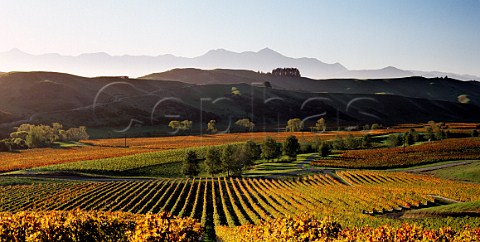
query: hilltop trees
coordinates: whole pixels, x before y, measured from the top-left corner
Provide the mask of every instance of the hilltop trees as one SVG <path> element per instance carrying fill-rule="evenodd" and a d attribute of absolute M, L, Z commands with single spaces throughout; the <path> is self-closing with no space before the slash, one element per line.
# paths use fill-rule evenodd
<path fill-rule="evenodd" d="M 277 68 L 273 70 L 272 71 L 272 75 L 277 76 L 286 76 L 297 77 L 301 77 L 300 72 L 297 68 Z"/>
<path fill-rule="evenodd" d="M 216 125 L 216 120 L 210 120 L 207 125 L 207 131 L 211 133 L 215 133 L 217 132 Z"/>
<path fill-rule="evenodd" d="M 240 126 L 245 128 L 245 131 L 253 131 L 253 130 L 255 126 L 255 124 L 248 119 L 246 118 L 242 119 L 240 119 L 235 122 L 235 125 Z"/>
<path fill-rule="evenodd" d="M 316 123 L 315 122 L 315 127 L 313 128 L 317 131 L 325 131 L 326 129 L 325 119 L 323 118 L 319 118 L 321 119 L 318 119 Z"/>
<path fill-rule="evenodd" d="M 294 118 L 287 121 L 286 131 L 295 132 L 297 132 L 303 129 L 303 122 L 298 118 Z"/>
<path fill-rule="evenodd" d="M 175 130 L 185 131 L 186 130 L 190 130 L 192 127 L 192 121 L 188 120 L 179 121 L 175 120 L 173 120 L 167 125 L 170 127 Z"/>

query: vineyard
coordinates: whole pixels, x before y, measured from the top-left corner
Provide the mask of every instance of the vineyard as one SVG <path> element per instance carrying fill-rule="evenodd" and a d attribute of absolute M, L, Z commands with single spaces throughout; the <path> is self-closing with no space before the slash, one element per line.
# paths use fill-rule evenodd
<path fill-rule="evenodd" d="M 314 175 L 293 179 L 222 178 L 166 179 L 139 181 L 49 183 L 45 184 L 8 186 L 1 187 L 0 210 L 6 212 L 63 210 L 69 211 L 79 209 L 86 210 L 140 213 L 158 213 L 164 211 L 180 217 L 188 217 L 198 219 L 202 225 L 227 226 L 232 227 L 247 224 L 258 224 L 267 218 L 281 218 L 285 216 L 300 215 L 307 212 L 317 217 L 329 216 L 349 227 L 367 224 L 377 226 L 388 224 L 398 227 L 399 221 L 363 214 L 362 211 L 391 210 L 401 207 L 408 208 L 434 201 L 432 194 L 462 201 L 471 201 L 480 200 L 480 186 L 403 173 L 396 173 L 361 171 L 345 171 L 335 175 Z M 476 218 L 458 218 L 447 220 L 438 219 L 427 223 L 431 226 L 436 227 L 447 224 L 458 228 L 464 225 L 480 226 L 480 221 Z"/>
<path fill-rule="evenodd" d="M 111 161 L 118 161 L 113 158 L 121 160 L 129 160 L 134 159 L 138 160 L 153 159 L 158 160 L 157 158 L 166 154 L 165 151 L 176 150 L 182 150 L 186 148 L 194 149 L 198 147 L 221 145 L 231 143 L 244 142 L 248 140 L 253 140 L 260 143 L 266 136 L 270 136 L 280 142 L 290 135 L 295 135 L 305 141 L 311 141 L 316 137 L 323 139 L 333 139 L 336 135 L 345 136 L 349 134 L 356 136 L 363 136 L 365 133 L 361 131 L 338 131 L 320 134 L 307 132 L 303 133 L 279 132 L 263 133 L 265 132 L 223 134 L 196 136 L 183 136 L 143 138 L 127 138 L 127 148 L 125 148 L 125 139 L 110 139 L 88 140 L 83 141 L 87 146 L 63 148 L 44 148 L 18 151 L 9 153 L 3 152 L 0 153 L 0 172 L 3 172 L 36 167 L 84 161 L 91 161 L 87 164 L 99 163 L 97 161 L 111 158 Z M 399 131 L 403 129 L 397 130 L 375 130 L 369 132 L 372 134 L 381 134 Z M 146 165 L 152 165 L 150 160 Z M 115 168 L 112 170 L 119 170 Z"/>
<path fill-rule="evenodd" d="M 403 147 L 356 150 L 350 150 L 344 151 L 341 155 L 331 158 L 314 161 L 314 165 L 323 166 L 353 168 L 381 168 L 404 167 L 443 161 L 458 160 L 467 160 L 480 159 L 480 139 L 476 138 L 453 138 L 432 142 L 428 142 L 418 145 Z"/>

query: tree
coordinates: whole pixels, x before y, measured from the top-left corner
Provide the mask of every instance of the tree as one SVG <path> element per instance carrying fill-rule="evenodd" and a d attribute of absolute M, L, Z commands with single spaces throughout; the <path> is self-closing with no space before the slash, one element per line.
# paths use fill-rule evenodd
<path fill-rule="evenodd" d="M 297 132 L 303 129 L 303 122 L 298 118 L 293 118 L 295 119 L 290 119 L 287 124 L 286 129 L 288 131 L 293 132 Z"/>
<path fill-rule="evenodd" d="M 393 147 L 399 146 L 399 145 L 403 144 L 403 138 L 401 134 L 390 134 L 387 139 L 387 142 L 388 146 Z"/>
<path fill-rule="evenodd" d="M 46 125 L 41 125 L 35 126 L 35 125 L 30 128 L 30 129 L 27 136 L 26 143 L 29 148 L 37 148 L 48 147 L 52 146 L 55 139 L 53 132 L 53 130 L 50 126 Z"/>
<path fill-rule="evenodd" d="M 257 144 L 253 141 L 251 140 L 249 140 L 243 145 L 242 150 L 245 156 L 245 166 L 249 166 L 253 163 L 252 162 L 260 158 L 261 152 L 261 150 Z"/>
<path fill-rule="evenodd" d="M 231 94 L 235 96 L 237 96 L 241 95 L 241 93 L 239 89 L 235 87 L 232 87 L 231 90 Z"/>
<path fill-rule="evenodd" d="M 210 147 L 207 151 L 205 158 L 205 162 L 207 169 L 208 173 L 212 175 L 222 172 L 222 164 L 221 155 L 222 155 L 220 151 L 217 147 Z"/>
<path fill-rule="evenodd" d="M 478 130 L 474 129 L 471 131 L 471 136 L 474 137 L 478 137 L 479 135 L 479 134 Z"/>
<path fill-rule="evenodd" d="M 375 123 L 371 125 L 371 130 L 375 130 L 380 129 L 380 125 L 376 123 Z"/>
<path fill-rule="evenodd" d="M 280 156 L 279 147 L 276 141 L 272 138 L 268 136 L 267 136 L 261 146 L 261 155 L 264 159 L 269 161 L 276 158 Z"/>
<path fill-rule="evenodd" d="M 362 137 L 361 144 L 362 147 L 365 148 L 369 148 L 371 145 L 372 140 L 372 136 L 370 134 L 366 134 L 366 135 Z"/>
<path fill-rule="evenodd" d="M 222 167 L 224 171 L 227 171 L 227 176 L 229 176 L 233 169 L 235 161 L 234 160 L 236 151 L 236 147 L 232 145 L 226 145 L 223 149 L 221 157 Z"/>
<path fill-rule="evenodd" d="M 198 175 L 200 171 L 196 152 L 192 150 L 189 150 L 186 154 L 186 155 L 183 162 L 183 168 L 182 170 L 184 175 L 187 176 L 193 177 Z"/>
<path fill-rule="evenodd" d="M 293 160 L 296 159 L 297 153 L 300 148 L 300 145 L 297 138 L 296 137 L 292 135 L 292 136 L 287 137 L 284 143 L 283 147 L 283 151 L 285 155 L 286 155 Z"/>
<path fill-rule="evenodd" d="M 272 88 L 272 86 L 270 82 L 269 81 L 265 81 L 264 83 L 263 81 L 263 85 L 267 88 Z"/>
<path fill-rule="evenodd" d="M 363 130 L 370 130 L 371 129 L 369 125 L 370 124 L 366 124 L 363 126 Z"/>
<path fill-rule="evenodd" d="M 189 120 L 184 120 L 181 123 L 181 125 L 180 129 L 183 130 L 190 130 L 192 128 L 192 124 L 193 122 Z"/>
<path fill-rule="evenodd" d="M 66 131 L 64 135 L 68 141 L 74 141 L 85 140 L 89 139 L 89 135 L 88 134 L 85 126 L 81 126 L 77 128 L 71 128 Z M 60 133 L 62 133 L 61 131 Z"/>
<path fill-rule="evenodd" d="M 216 120 L 210 120 L 207 125 L 207 131 L 211 133 L 216 133 L 217 131 L 215 124 L 216 126 Z"/>
<path fill-rule="evenodd" d="M 179 121 L 177 120 L 173 120 L 169 122 L 168 126 L 175 130 L 179 130 L 183 131 L 191 129 L 192 125 L 192 121 L 188 120 Z"/>
<path fill-rule="evenodd" d="M 325 119 L 323 117 L 319 119 L 318 119 L 315 125 L 315 130 L 318 131 L 325 131 L 326 129 Z"/>
<path fill-rule="evenodd" d="M 346 147 L 345 141 L 338 135 L 337 134 L 333 143 L 333 148 L 337 150 L 344 150 Z"/>
<path fill-rule="evenodd" d="M 356 149 L 358 147 L 357 142 L 357 141 L 353 136 L 352 134 L 348 134 L 346 138 L 344 140 L 345 148 L 348 149 Z"/>
<path fill-rule="evenodd" d="M 426 131 L 424 135 L 424 138 L 429 141 L 433 140 L 435 137 L 433 132 L 433 128 L 431 126 L 427 126 L 429 127 L 426 127 Z"/>
<path fill-rule="evenodd" d="M 254 129 L 255 125 L 255 124 L 248 119 L 246 118 L 242 119 L 240 119 L 235 122 L 235 125 L 237 125 L 245 128 L 245 131 L 252 131 Z"/>
<path fill-rule="evenodd" d="M 330 149 L 330 145 L 328 143 L 324 142 L 322 142 L 319 147 L 319 155 L 322 157 L 327 157 L 330 153 L 331 152 Z"/>

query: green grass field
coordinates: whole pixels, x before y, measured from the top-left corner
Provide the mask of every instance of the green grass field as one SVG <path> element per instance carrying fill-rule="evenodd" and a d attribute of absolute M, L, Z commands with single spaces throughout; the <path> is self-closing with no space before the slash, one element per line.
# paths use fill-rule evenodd
<path fill-rule="evenodd" d="M 431 171 L 431 174 L 435 175 L 435 176 L 447 179 L 466 181 L 480 183 L 480 161 L 476 161 L 469 164 L 462 165 L 445 168 L 437 170 Z"/>

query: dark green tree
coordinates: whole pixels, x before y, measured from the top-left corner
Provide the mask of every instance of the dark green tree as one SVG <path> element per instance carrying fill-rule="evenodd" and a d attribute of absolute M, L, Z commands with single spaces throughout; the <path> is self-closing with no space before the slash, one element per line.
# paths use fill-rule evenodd
<path fill-rule="evenodd" d="M 292 136 L 287 137 L 284 143 L 283 148 L 283 153 L 289 157 L 290 159 L 295 160 L 298 152 L 300 148 L 300 145 L 297 138 L 296 137 L 292 135 Z"/>
<path fill-rule="evenodd" d="M 249 166 L 252 165 L 253 161 L 254 161 L 260 158 L 261 152 L 261 150 L 258 144 L 251 140 L 249 140 L 243 145 L 242 150 L 245 156 L 245 166 Z"/>
<path fill-rule="evenodd" d="M 195 151 L 191 150 L 189 150 L 186 154 L 185 158 L 184 158 L 182 170 L 184 175 L 186 176 L 193 177 L 198 175 L 200 171 L 198 161 L 197 155 Z"/>
<path fill-rule="evenodd" d="M 479 134 L 478 130 L 474 129 L 471 131 L 471 136 L 474 137 L 478 137 L 479 135 Z"/>
<path fill-rule="evenodd" d="M 279 157 L 281 152 L 280 151 L 279 146 L 276 141 L 272 138 L 268 136 L 267 136 L 261 146 L 261 155 L 264 159 L 269 161 L 278 157 Z"/>
<path fill-rule="evenodd" d="M 205 158 L 205 163 L 207 170 L 207 171 L 210 175 L 214 175 L 219 173 L 222 172 L 222 164 L 221 155 L 222 155 L 220 151 L 217 147 L 210 147 L 207 151 Z"/>
<path fill-rule="evenodd" d="M 328 143 L 324 142 L 322 142 L 319 147 L 319 155 L 322 157 L 326 157 L 330 154 L 331 150 L 330 145 Z"/>

